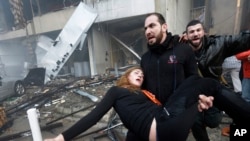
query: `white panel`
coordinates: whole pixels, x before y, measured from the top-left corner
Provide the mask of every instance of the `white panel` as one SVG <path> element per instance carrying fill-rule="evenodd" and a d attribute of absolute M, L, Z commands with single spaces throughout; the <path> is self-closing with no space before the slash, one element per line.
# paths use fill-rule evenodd
<path fill-rule="evenodd" d="M 74 51 L 80 42 L 81 40 L 85 40 L 87 35 L 87 32 L 95 20 L 97 16 L 97 13 L 92 9 L 91 9 L 83 3 L 81 2 L 76 9 L 54 42 L 51 46 L 51 47 L 47 48 L 47 52 L 44 57 L 41 57 L 41 62 L 39 59 L 40 64 L 38 64 L 38 67 L 45 67 L 46 69 L 45 83 L 50 80 L 56 77 L 58 73 L 63 66 Z"/>

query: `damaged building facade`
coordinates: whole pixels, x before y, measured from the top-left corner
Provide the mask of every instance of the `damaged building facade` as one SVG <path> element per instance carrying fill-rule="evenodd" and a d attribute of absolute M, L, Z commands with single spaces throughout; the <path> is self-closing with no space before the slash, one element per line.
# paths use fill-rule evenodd
<path fill-rule="evenodd" d="M 143 23 L 146 14 L 152 12 L 162 12 L 164 15 L 169 14 L 167 19 L 171 19 L 175 16 L 169 13 L 176 13 L 178 6 L 186 11 L 190 11 L 191 4 L 190 6 L 190 1 L 182 3 L 177 3 L 173 1 L 135 0 L 137 1 L 107 0 L 66 1 L 61 0 L 56 2 L 52 1 L 36 0 L 31 1 L 27 0 L 23 0 L 23 2 L 17 9 L 23 11 L 21 15 L 25 21 L 17 19 L 13 16 L 12 4 L 9 2 L 9 12 L 1 13 L 4 14 L 8 13 L 7 17 L 13 17 L 12 24 L 7 23 L 12 20 L 6 19 L 1 20 L 1 32 L 0 37 L 2 46 L 17 46 L 24 49 L 22 61 L 18 63 L 21 70 L 37 67 L 40 60 L 36 57 L 41 54 L 36 53 L 37 46 L 45 44 L 51 47 L 51 42 L 55 41 L 74 11 L 79 2 L 82 2 L 97 13 L 97 17 L 88 32 L 85 40 L 80 43 L 63 67 L 61 68 L 60 73 L 71 73 L 77 76 L 93 76 L 97 74 L 105 73 L 108 68 L 121 67 L 132 64 L 138 64 L 140 60 L 140 55 L 147 50 L 143 30 Z M 170 31 L 181 33 L 184 29 L 184 24 L 189 20 L 190 16 L 189 12 L 183 12 L 183 14 L 180 14 L 182 20 L 183 18 L 182 25 L 174 24 L 170 23 Z M 2 4 L 1 4 L 3 10 L 7 8 Z M 13 40 L 17 40 L 15 44 L 14 45 Z"/>
<path fill-rule="evenodd" d="M 185 27 L 189 20 L 195 18 L 204 22 L 206 27 L 211 34 L 237 34 L 243 28 L 241 20 L 242 10 L 248 10 L 247 6 L 249 2 L 242 0 L 228 2 L 224 0 L 217 1 L 195 0 L 180 1 L 172 0 L 129 0 L 125 2 L 124 0 L 65 0 L 54 1 L 44 0 L 24 0 L 20 1 L 14 0 L 2 1 L 0 8 L 1 12 L 0 32 L 1 48 L 9 48 L 3 52 L 8 52 L 10 46 L 16 51 L 15 47 L 22 48 L 23 53 L 19 52 L 19 56 L 17 66 L 22 73 L 18 73 L 25 75 L 28 69 L 37 67 L 39 64 L 39 56 L 41 52 L 36 52 L 37 46 L 42 45 L 50 47 L 52 43 L 57 41 L 60 33 L 72 15 L 78 4 L 81 2 L 97 13 L 97 16 L 90 28 L 86 33 L 86 38 L 82 36 L 76 48 L 65 64 L 58 70 L 63 74 L 70 73 L 76 76 L 92 76 L 104 73 L 109 68 L 117 68 L 133 64 L 138 64 L 140 61 L 140 56 L 147 50 L 143 27 L 145 15 L 152 12 L 160 12 L 166 17 L 169 31 L 176 34 L 181 34 L 185 29 Z M 1 59 L 7 69 L 9 64 L 1 54 Z M 228 8 L 223 10 L 219 7 L 226 4 Z M 248 23 L 245 22 L 245 28 Z"/>
<path fill-rule="evenodd" d="M 36 48 L 41 44 L 46 44 L 51 47 L 51 42 L 58 40 L 57 38 L 79 3 L 82 2 L 91 9 L 96 12 L 97 16 L 87 33 L 86 39 L 82 36 L 81 41 L 78 45 L 73 54 L 60 70 L 63 73 L 71 73 L 77 76 L 93 76 L 97 74 L 105 73 L 106 69 L 125 66 L 139 63 L 141 55 L 147 50 L 144 35 L 143 27 L 145 15 L 151 12 L 160 12 L 165 16 L 168 24 L 169 31 L 176 34 L 180 34 L 185 30 L 185 26 L 189 20 L 194 18 L 202 20 L 210 33 L 221 34 L 226 33 L 230 34 L 239 32 L 240 28 L 242 7 L 237 7 L 237 2 L 243 3 L 245 1 L 234 1 L 230 2 L 223 0 L 218 1 L 192 0 L 185 1 L 167 0 L 149 0 L 145 2 L 142 0 L 129 1 L 117 0 L 72 0 L 74 1 L 24 0 L 16 4 L 14 0 L 2 2 L 1 6 L 2 14 L 1 19 L 0 36 L 2 52 L 8 52 L 11 46 L 14 51 L 20 49 L 17 60 L 19 60 L 16 70 L 20 70 L 24 76 L 27 69 L 36 67 L 40 60 L 37 60 L 40 52 L 36 52 Z M 229 10 L 218 8 L 226 3 Z M 222 29 L 219 19 L 223 19 L 224 16 L 223 27 Z M 2 62 L 6 60 L 1 54 Z M 7 69 L 8 63 L 5 63 L 6 70 Z"/>

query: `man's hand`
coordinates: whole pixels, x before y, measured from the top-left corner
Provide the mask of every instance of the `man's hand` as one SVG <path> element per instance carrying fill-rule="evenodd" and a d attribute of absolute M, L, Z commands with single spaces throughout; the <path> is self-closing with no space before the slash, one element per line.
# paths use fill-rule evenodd
<path fill-rule="evenodd" d="M 200 96 L 199 94 L 198 108 L 198 109 L 201 113 L 203 110 L 206 110 L 213 106 L 213 103 L 214 97 L 210 96 L 206 96 L 202 94 Z"/>
<path fill-rule="evenodd" d="M 181 34 L 183 35 L 179 35 L 180 39 L 179 37 L 179 42 L 182 43 L 188 43 L 188 39 L 186 33 Z"/>

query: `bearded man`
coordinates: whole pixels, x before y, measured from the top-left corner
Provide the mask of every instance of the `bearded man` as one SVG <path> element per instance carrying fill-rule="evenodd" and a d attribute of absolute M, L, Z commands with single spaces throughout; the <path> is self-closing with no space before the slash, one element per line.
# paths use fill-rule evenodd
<path fill-rule="evenodd" d="M 197 61 L 200 74 L 204 77 L 208 77 L 213 78 L 217 80 L 220 80 L 222 72 L 222 65 L 225 59 L 226 58 L 239 53 L 240 52 L 250 49 L 250 32 L 248 31 L 241 32 L 239 35 L 211 35 L 209 36 L 205 34 L 204 26 L 200 21 L 196 20 L 192 20 L 187 24 L 186 28 L 186 32 L 189 44 L 193 50 L 195 54 L 196 61 Z M 197 121 L 192 128 L 192 132 L 197 141 L 209 141 L 209 139 L 206 131 L 206 127 L 214 128 L 218 126 L 222 117 L 221 112 L 215 107 L 201 113 L 197 117 Z M 222 135 L 229 131 L 229 127 L 222 131 Z"/>
<path fill-rule="evenodd" d="M 145 35 L 147 41 L 148 49 L 146 53 L 142 55 L 141 64 L 142 69 L 144 74 L 144 81 L 141 88 L 149 91 L 154 94 L 157 99 L 162 103 L 166 103 L 171 95 L 177 90 L 179 85 L 187 78 L 194 75 L 198 75 L 197 66 L 194 54 L 192 50 L 188 44 L 179 42 L 179 35 L 172 35 L 172 33 L 168 32 L 168 27 L 164 17 L 159 13 L 151 13 L 147 15 L 144 23 Z M 144 141 L 137 137 L 133 131 L 129 131 L 127 135 L 126 141 Z M 204 105 L 206 108 L 207 103 L 202 103 L 197 107 L 204 110 Z M 202 97 L 200 97 L 200 101 L 204 101 Z"/>

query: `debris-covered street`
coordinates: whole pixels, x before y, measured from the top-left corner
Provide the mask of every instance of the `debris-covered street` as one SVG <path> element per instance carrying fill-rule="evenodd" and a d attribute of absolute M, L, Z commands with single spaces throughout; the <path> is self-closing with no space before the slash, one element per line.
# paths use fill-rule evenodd
<path fill-rule="evenodd" d="M 80 118 L 87 114 L 97 103 L 104 95 L 106 90 L 111 87 L 114 83 L 113 82 L 117 78 L 113 77 L 106 78 L 97 76 L 96 78 L 90 79 L 79 78 L 75 79 L 72 77 L 65 77 L 59 78 L 54 81 L 43 87 L 29 87 L 26 95 L 19 97 L 13 97 L 3 101 L 3 107 L 5 107 L 5 115 L 6 113 L 5 125 L 1 129 L 1 135 L 0 140 L 22 140 L 21 138 L 25 137 L 27 141 L 27 136 L 31 136 L 29 130 L 30 130 L 26 111 L 29 109 L 34 107 L 38 109 L 40 114 L 40 124 L 43 136 L 54 136 L 49 134 L 59 133 L 68 127 Z M 105 130 L 110 119 L 112 110 L 91 130 L 97 129 L 95 130 L 101 129 Z M 116 123 L 121 127 L 121 123 Z M 111 128 L 114 125 L 110 125 Z M 119 129 L 118 125 L 116 128 Z M 33 139 L 29 137 L 28 138 Z"/>
<path fill-rule="evenodd" d="M 1 133 L 0 140 L 28 141 L 32 141 L 32 138 L 29 124 L 27 116 L 27 110 L 34 107 L 38 110 L 40 115 L 39 122 L 43 138 L 55 136 L 69 127 L 94 108 L 98 101 L 102 99 L 108 89 L 115 84 L 116 77 L 105 75 L 103 76 L 97 76 L 93 78 L 77 78 L 70 76 L 59 77 L 45 86 L 41 87 L 33 86 L 35 87 L 29 87 L 26 94 L 20 97 L 12 97 L 3 101 L 3 106 L 5 109 L 6 116 L 4 125 L 1 128 Z M 114 115 L 113 110 L 112 110 L 103 117 L 101 121 L 92 128 L 75 139 L 78 140 L 94 140 L 107 141 L 111 140 L 116 141 L 120 141 L 124 140 L 127 130 L 123 126 L 118 117 Z M 221 136 L 220 129 L 230 123 L 231 119 L 225 116 L 221 125 L 215 129 L 208 129 L 210 135 L 211 141 L 229 141 L 228 137 Z M 195 141 L 190 133 L 188 140 L 191 141 Z"/>

